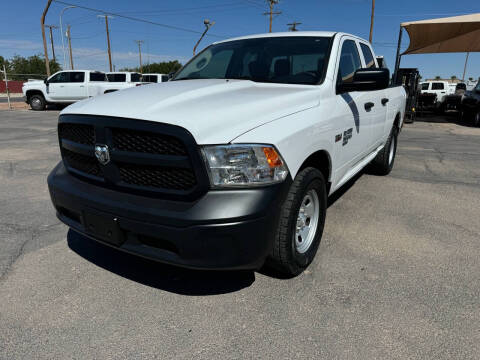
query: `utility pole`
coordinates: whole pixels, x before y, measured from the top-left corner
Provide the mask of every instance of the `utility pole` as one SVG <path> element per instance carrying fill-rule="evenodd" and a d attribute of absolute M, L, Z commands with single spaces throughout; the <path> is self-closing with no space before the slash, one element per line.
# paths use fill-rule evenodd
<path fill-rule="evenodd" d="M 48 55 L 46 39 L 45 32 L 45 18 L 52 1 L 53 0 L 48 0 L 45 8 L 42 14 L 41 19 L 41 27 L 43 42 L 44 48 L 45 62 L 47 77 L 51 76 L 50 75 L 50 67 Z"/>
<path fill-rule="evenodd" d="M 141 48 L 141 44 L 145 42 L 142 40 L 133 40 L 138 44 L 139 52 L 139 57 L 140 69 L 140 73 L 143 73 L 142 63 Z"/>
<path fill-rule="evenodd" d="M 267 1 L 269 4 L 269 12 L 266 12 L 262 15 L 269 15 L 269 31 L 271 34 L 272 30 L 273 15 L 279 15 L 283 12 L 277 11 L 276 13 L 274 10 L 274 5 L 278 4 L 279 2 L 279 0 L 267 0 Z"/>
<path fill-rule="evenodd" d="M 193 55 L 195 55 L 196 51 L 197 48 L 201 41 L 208 31 L 215 23 L 215 21 L 211 22 L 209 19 L 205 19 L 204 21 L 205 29 L 200 38 L 195 45 L 193 49 Z"/>
<path fill-rule="evenodd" d="M 71 27 L 69 24 L 67 27 L 67 34 L 69 50 L 70 60 L 70 64 L 71 70 L 74 70 L 73 57 L 72 53 L 71 38 L 71 33 L 70 29 Z"/>
<path fill-rule="evenodd" d="M 109 16 L 105 14 L 106 15 L 98 15 L 98 17 L 104 17 L 105 19 L 106 29 L 107 43 L 108 49 L 109 67 L 111 73 L 112 71 L 112 63 L 111 50 L 109 33 L 108 18 Z"/>
<path fill-rule="evenodd" d="M 465 80 L 466 71 L 468 63 L 469 53 L 468 51 L 466 56 L 464 68 L 462 79 L 462 82 L 466 81 Z"/>
<path fill-rule="evenodd" d="M 298 25 L 301 25 L 302 23 L 294 21 L 295 22 L 287 24 L 289 27 L 289 31 L 296 32 L 294 31 L 298 31 L 299 30 L 295 27 Z"/>
<path fill-rule="evenodd" d="M 53 39 L 52 28 L 56 29 L 58 28 L 57 26 L 49 25 L 45 25 L 45 27 L 48 27 L 50 32 L 50 36 L 51 44 L 52 51 L 53 61 L 56 61 L 54 45 Z"/>
<path fill-rule="evenodd" d="M 372 0 L 371 20 L 370 29 L 369 42 L 372 43 L 373 33 L 374 20 L 375 6 L 375 0 Z"/>
<path fill-rule="evenodd" d="M 76 6 L 71 5 L 73 6 L 68 6 L 62 9 L 62 10 L 59 17 L 60 19 L 60 30 L 62 43 L 63 57 L 63 67 L 66 68 L 66 56 L 64 40 L 64 36 L 62 22 L 62 16 L 65 11 L 72 8 L 76 8 Z"/>

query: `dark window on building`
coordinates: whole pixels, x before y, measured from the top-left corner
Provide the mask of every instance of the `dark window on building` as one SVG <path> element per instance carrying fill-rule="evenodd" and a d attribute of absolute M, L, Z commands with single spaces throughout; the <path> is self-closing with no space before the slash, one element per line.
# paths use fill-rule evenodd
<path fill-rule="evenodd" d="M 363 55 L 365 60 L 366 66 L 366 68 L 376 68 L 376 66 L 374 58 L 372 53 L 368 45 L 364 44 L 365 43 L 360 43 Z"/>
<path fill-rule="evenodd" d="M 339 69 L 338 76 L 338 82 L 352 82 L 355 71 L 361 68 L 361 63 L 360 58 L 356 44 L 353 40 L 346 40 L 343 44 L 341 52 Z"/>

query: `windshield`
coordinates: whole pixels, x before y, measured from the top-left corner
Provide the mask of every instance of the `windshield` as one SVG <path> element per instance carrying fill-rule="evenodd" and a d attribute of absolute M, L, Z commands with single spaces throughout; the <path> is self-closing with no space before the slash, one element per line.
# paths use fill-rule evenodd
<path fill-rule="evenodd" d="M 212 45 L 195 57 L 175 75 L 174 81 L 192 79 L 242 79 L 260 82 L 266 82 L 292 84 L 307 84 L 311 85 L 318 84 L 322 79 L 329 55 L 331 38 L 327 37 L 268 37 L 233 41 Z"/>

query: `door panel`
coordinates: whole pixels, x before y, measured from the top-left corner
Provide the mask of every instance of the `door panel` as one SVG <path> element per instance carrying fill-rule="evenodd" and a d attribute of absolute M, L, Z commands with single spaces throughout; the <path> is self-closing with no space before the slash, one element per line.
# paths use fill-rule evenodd
<path fill-rule="evenodd" d="M 370 147 L 372 122 L 372 109 L 367 111 L 365 108 L 366 103 L 371 102 L 372 96 L 367 92 L 360 92 L 356 91 L 336 95 L 336 104 L 335 121 L 341 123 L 343 127 L 342 132 L 336 135 L 336 140 L 342 138 L 336 142 L 337 150 L 339 155 L 340 164 L 336 179 L 340 179 L 364 157 Z M 342 39 L 340 56 L 337 62 L 337 83 L 347 83 L 353 81 L 353 75 L 362 65 L 358 47 L 355 41 L 346 37 Z"/>

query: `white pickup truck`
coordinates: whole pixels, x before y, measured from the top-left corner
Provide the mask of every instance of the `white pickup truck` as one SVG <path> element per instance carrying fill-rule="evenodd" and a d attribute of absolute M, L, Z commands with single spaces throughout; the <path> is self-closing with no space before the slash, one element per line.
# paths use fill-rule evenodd
<path fill-rule="evenodd" d="M 321 240 L 327 209 L 327 198 L 367 165 L 372 173 L 387 175 L 394 165 L 398 135 L 403 123 L 406 96 L 403 87 L 389 87 L 389 70 L 378 68 L 372 48 L 367 41 L 349 34 L 329 32 L 291 32 L 248 36 L 214 43 L 192 59 L 167 83 L 142 86 L 79 102 L 64 109 L 59 117 L 58 130 L 62 160 L 52 171 L 48 179 L 50 194 L 60 220 L 76 232 L 124 251 L 160 261 L 187 267 L 209 269 L 257 269 L 265 264 L 289 276 L 296 276 L 312 262 Z"/>
<path fill-rule="evenodd" d="M 132 72 L 107 72 L 106 75 L 109 82 L 111 82 L 123 84 L 129 84 L 128 88 L 129 87 L 137 86 L 142 84 L 142 76 L 140 73 Z"/>
<path fill-rule="evenodd" d="M 47 104 L 67 104 L 102 94 L 112 92 L 134 86 L 134 84 L 109 83 L 104 72 L 85 70 L 67 70 L 57 72 L 44 81 L 38 80 L 30 80 L 23 84 L 22 91 L 26 102 L 30 105 L 33 110 L 44 110 Z"/>

